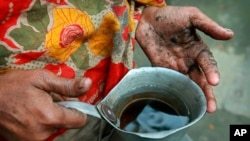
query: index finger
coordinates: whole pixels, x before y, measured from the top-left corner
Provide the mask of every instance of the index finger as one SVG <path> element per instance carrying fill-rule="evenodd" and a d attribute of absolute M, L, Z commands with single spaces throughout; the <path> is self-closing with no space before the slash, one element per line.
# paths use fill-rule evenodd
<path fill-rule="evenodd" d="M 192 25 L 196 28 L 200 30 L 211 37 L 218 40 L 226 40 L 231 39 L 234 35 L 233 31 L 232 31 L 229 29 L 225 28 L 221 26 L 213 20 L 211 19 L 198 9 L 198 8 L 193 7 L 191 8 L 190 9 L 190 18 Z"/>
<path fill-rule="evenodd" d="M 54 127 L 61 128 L 79 128 L 85 125 L 87 120 L 87 115 L 75 109 L 71 108 L 67 108 L 58 104 L 54 103 L 53 112 L 53 119 L 55 119 L 51 121 L 51 123 Z"/>

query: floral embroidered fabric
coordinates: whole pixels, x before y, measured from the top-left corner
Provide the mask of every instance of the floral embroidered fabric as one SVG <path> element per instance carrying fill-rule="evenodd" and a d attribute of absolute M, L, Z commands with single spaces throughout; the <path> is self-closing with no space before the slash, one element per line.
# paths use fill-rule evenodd
<path fill-rule="evenodd" d="M 140 18 L 141 10 L 137 5 L 142 5 L 165 6 L 165 0 L 133 0 L 129 1 L 123 0 L 35 0 L 25 0 L 21 1 L 9 0 L 3 0 L 0 5 L 1 12 L 0 17 L 0 73 L 17 69 L 36 69 L 41 68 L 46 69 L 61 77 L 70 78 L 88 77 L 92 79 L 93 83 L 89 91 L 84 95 L 76 99 L 87 103 L 94 104 L 106 95 L 119 81 L 128 71 L 134 67 L 133 56 L 135 37 L 134 35 L 137 22 Z"/>

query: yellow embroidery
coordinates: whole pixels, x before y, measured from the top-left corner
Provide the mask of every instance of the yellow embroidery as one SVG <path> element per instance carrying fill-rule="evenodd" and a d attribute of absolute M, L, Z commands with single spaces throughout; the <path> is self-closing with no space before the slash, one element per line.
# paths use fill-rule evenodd
<path fill-rule="evenodd" d="M 134 11 L 130 9 L 134 9 L 134 7 L 131 7 L 127 1 L 126 0 L 126 5 L 129 9 L 129 32 L 134 32 L 136 28 L 136 25 L 134 19 Z"/>
<path fill-rule="evenodd" d="M 112 13 L 107 13 L 103 18 L 103 19 L 99 27 L 95 33 L 90 37 L 89 44 L 89 48 L 95 56 L 96 55 L 101 55 L 105 57 L 109 56 L 111 54 L 113 46 L 113 40 L 114 34 L 120 30 L 120 25 L 118 20 L 116 16 Z"/>
<path fill-rule="evenodd" d="M 55 8 L 53 11 L 53 15 L 54 23 L 52 28 L 46 36 L 46 38 L 45 45 L 48 50 L 48 55 L 59 60 L 63 62 L 67 60 L 70 55 L 78 48 L 80 47 L 84 40 L 91 36 L 91 35 L 94 31 L 94 26 L 89 16 L 86 14 L 76 9 L 72 8 Z"/>

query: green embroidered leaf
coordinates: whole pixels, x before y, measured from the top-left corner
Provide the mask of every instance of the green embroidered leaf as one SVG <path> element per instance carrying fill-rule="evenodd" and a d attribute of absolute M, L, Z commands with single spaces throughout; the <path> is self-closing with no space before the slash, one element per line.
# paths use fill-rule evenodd
<path fill-rule="evenodd" d="M 88 13 L 88 14 L 93 15 L 97 14 L 101 11 L 107 8 L 104 6 L 108 4 L 109 3 L 105 0 L 70 0 L 68 1 L 74 5 L 74 6 L 80 10 L 85 11 L 89 12 Z"/>
<path fill-rule="evenodd" d="M 10 36 L 19 44 L 23 46 L 25 50 L 30 50 L 37 49 L 42 43 L 45 39 L 45 35 L 47 31 L 47 27 L 49 23 L 49 18 L 46 5 L 43 6 L 41 5 L 39 0 L 37 0 L 35 4 L 33 5 L 32 9 L 27 12 L 27 19 L 30 26 L 24 25 L 22 23 L 20 28 L 17 28 L 12 31 L 11 30 Z M 38 32 L 33 29 L 32 27 L 39 31 Z"/>
<path fill-rule="evenodd" d="M 9 56 L 11 53 L 11 52 L 4 47 L 5 46 L 0 45 L 0 67 L 2 65 L 6 65 L 6 62 L 4 58 Z"/>
<path fill-rule="evenodd" d="M 35 27 L 35 28 L 41 32 L 45 33 L 46 31 L 47 33 L 47 27 L 49 23 L 49 18 L 48 14 L 47 7 L 46 5 L 42 6 L 41 5 L 39 0 L 37 0 L 35 4 L 33 6 L 31 10 L 27 12 L 27 19 L 30 25 Z"/>
<path fill-rule="evenodd" d="M 123 0 L 115 0 L 113 2 L 116 6 L 116 4 L 120 4 L 125 1 Z"/>
<path fill-rule="evenodd" d="M 21 27 L 19 28 L 17 28 L 10 32 L 10 36 L 19 44 L 23 46 L 25 50 L 30 50 L 37 49 L 42 43 L 44 41 L 45 35 L 39 32 L 34 31 L 30 26 L 28 26 L 21 24 Z"/>
<path fill-rule="evenodd" d="M 72 59 L 76 66 L 80 69 L 85 69 L 89 67 L 89 58 L 88 51 L 86 47 L 86 46 L 83 45 L 77 49 L 71 56 Z"/>

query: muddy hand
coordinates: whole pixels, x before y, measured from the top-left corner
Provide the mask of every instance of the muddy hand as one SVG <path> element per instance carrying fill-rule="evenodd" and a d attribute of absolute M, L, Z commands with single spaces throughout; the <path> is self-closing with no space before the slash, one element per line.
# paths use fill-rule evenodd
<path fill-rule="evenodd" d="M 217 63 L 208 47 L 204 42 L 202 38 L 197 34 L 196 29 L 198 29 L 213 38 L 219 40 L 227 40 L 233 37 L 233 33 L 231 30 L 223 28 L 204 14 L 198 9 L 194 7 L 180 7 L 168 6 L 163 8 L 149 7 L 145 8 L 143 12 L 138 26 L 136 30 L 136 39 L 151 62 L 152 66 L 160 66 L 170 68 L 186 74 L 202 88 L 208 101 L 207 110 L 209 112 L 214 112 L 216 109 L 216 100 L 213 91 L 212 86 L 219 84 L 219 72 L 217 67 Z"/>

